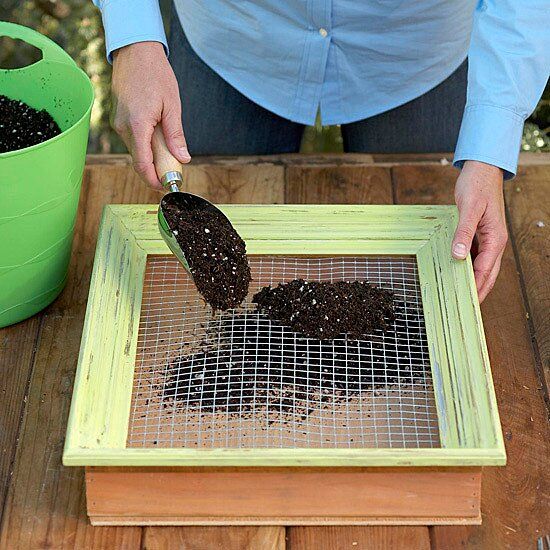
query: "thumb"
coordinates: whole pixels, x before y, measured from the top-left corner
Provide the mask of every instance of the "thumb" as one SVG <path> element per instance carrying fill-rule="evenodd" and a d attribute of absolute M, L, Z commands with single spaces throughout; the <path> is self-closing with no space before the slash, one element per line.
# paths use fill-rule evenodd
<path fill-rule="evenodd" d="M 464 260 L 469 254 L 476 231 L 480 220 L 482 216 L 482 211 L 475 205 L 466 205 L 463 207 L 459 207 L 459 222 L 452 243 L 452 256 L 458 260 Z"/>
<path fill-rule="evenodd" d="M 163 112 L 162 121 L 162 126 L 165 140 L 168 148 L 177 160 L 183 164 L 189 163 L 191 159 L 187 146 L 182 126 L 181 117 L 178 112 L 170 111 L 168 110 Z"/>

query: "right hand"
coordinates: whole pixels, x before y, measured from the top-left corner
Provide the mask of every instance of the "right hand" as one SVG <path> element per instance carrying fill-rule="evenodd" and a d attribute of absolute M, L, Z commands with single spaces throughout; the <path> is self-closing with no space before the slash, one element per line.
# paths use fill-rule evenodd
<path fill-rule="evenodd" d="M 184 137 L 181 119 L 181 105 L 177 81 L 172 69 L 166 57 L 162 44 L 158 42 L 139 42 L 116 50 L 113 54 L 113 65 L 112 88 L 113 104 L 112 123 L 113 127 L 123 140 L 132 156 L 134 169 L 145 182 L 155 189 L 163 189 L 155 171 L 151 142 L 154 130 L 157 124 L 161 123 L 167 147 L 175 158 L 182 163 L 187 163 L 191 160 Z"/>

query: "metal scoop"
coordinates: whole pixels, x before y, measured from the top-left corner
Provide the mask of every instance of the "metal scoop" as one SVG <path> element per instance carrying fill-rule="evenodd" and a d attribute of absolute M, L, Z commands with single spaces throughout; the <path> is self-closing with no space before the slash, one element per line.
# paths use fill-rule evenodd
<path fill-rule="evenodd" d="M 155 167 L 163 188 L 171 190 L 161 199 L 158 211 L 158 226 L 161 235 L 168 246 L 186 270 L 190 273 L 190 269 L 187 259 L 165 217 L 164 210 L 167 204 L 176 205 L 180 212 L 190 212 L 196 209 L 212 211 L 229 222 L 227 218 L 220 210 L 207 200 L 197 195 L 181 192 L 178 187 L 183 183 L 181 163 L 171 154 L 165 142 L 161 126 L 157 125 L 152 138 L 152 145 Z"/>

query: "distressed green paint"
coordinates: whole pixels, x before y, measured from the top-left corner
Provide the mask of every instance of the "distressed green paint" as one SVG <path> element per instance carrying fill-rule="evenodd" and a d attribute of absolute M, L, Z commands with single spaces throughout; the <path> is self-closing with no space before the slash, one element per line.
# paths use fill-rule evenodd
<path fill-rule="evenodd" d="M 442 443 L 446 447 L 494 448 L 505 454 L 485 340 L 472 266 L 469 258 L 465 261 L 455 261 L 448 252 L 457 220 L 454 212 L 425 247 L 420 250 L 417 256 L 424 304 L 424 308 Z"/>
<path fill-rule="evenodd" d="M 183 466 L 212 465 L 419 466 L 496 465 L 505 463 L 505 454 L 471 263 L 453 261 L 449 249 L 456 220 L 456 208 L 447 206 L 380 206 L 335 205 L 222 206 L 223 210 L 246 241 L 249 254 L 322 255 L 328 254 L 417 255 L 442 449 L 186 449 L 126 448 L 142 289 L 147 255 L 170 253 L 156 227 L 156 205 L 114 205 L 106 208 L 99 236 L 63 460 L 66 465 L 100 465 Z"/>
<path fill-rule="evenodd" d="M 425 322 L 436 405 L 438 413 L 440 440 L 442 446 L 448 448 L 459 447 L 458 434 L 459 430 L 456 407 L 458 404 L 454 399 L 451 380 L 448 366 L 449 361 L 444 328 L 444 320 L 442 316 L 440 298 L 440 292 L 443 288 L 442 282 L 437 276 L 436 269 L 434 265 L 432 248 L 430 244 L 421 249 L 417 255 L 417 261 L 422 297 Z"/>
<path fill-rule="evenodd" d="M 362 254 L 381 255 L 415 255 L 427 241 L 413 240 L 398 240 L 394 241 L 382 240 L 362 240 L 358 239 L 351 241 L 323 240 L 264 240 L 246 239 L 248 255 L 282 255 L 350 255 L 354 256 Z M 149 254 L 172 254 L 164 241 L 145 240 L 140 242 L 139 246 Z"/>
<path fill-rule="evenodd" d="M 246 241 L 251 239 L 294 240 L 299 233 L 299 240 L 318 240 L 322 232 L 331 231 L 327 239 L 349 240 L 357 238 L 369 240 L 375 239 L 379 240 L 412 239 L 428 240 L 437 228 L 448 217 L 450 206 L 393 206 L 321 205 L 279 205 L 275 206 L 241 205 L 223 205 L 219 208 L 227 215 Z M 156 217 L 156 205 L 132 205 L 130 212 L 127 205 L 113 205 L 113 213 L 120 212 L 128 229 L 139 240 L 158 240 L 158 231 L 151 219 Z"/>
<path fill-rule="evenodd" d="M 104 212 L 90 286 L 86 315 L 66 439 L 66 449 L 75 446 L 82 448 L 122 448 L 125 444 L 129 416 L 143 283 L 147 254 L 139 247 L 135 238 L 125 228 L 120 219 L 108 206 Z"/>
<path fill-rule="evenodd" d="M 456 466 L 503 465 L 506 457 L 495 449 L 406 449 L 402 448 L 324 449 L 319 448 L 301 449 L 268 448 L 246 449 L 224 449 L 216 448 L 208 449 L 130 448 L 128 449 L 83 450 L 76 452 L 66 449 L 63 460 L 65 465 L 70 466 L 242 466 L 362 466 L 403 467 Z"/>

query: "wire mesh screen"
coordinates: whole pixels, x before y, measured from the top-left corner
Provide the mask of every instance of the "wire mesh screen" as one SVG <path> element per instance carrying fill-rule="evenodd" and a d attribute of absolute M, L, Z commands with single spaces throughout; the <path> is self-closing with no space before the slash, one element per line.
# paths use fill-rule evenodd
<path fill-rule="evenodd" d="M 203 302 L 190 277 L 173 256 L 150 256 L 146 266 L 128 439 L 129 447 L 399 447 L 403 448 L 436 447 L 440 444 L 416 260 L 408 256 L 309 257 L 251 256 L 250 261 L 253 280 L 246 302 L 239 309 L 215 313 Z M 256 312 L 250 298 L 262 287 L 297 278 L 322 281 L 363 280 L 394 290 L 397 320 L 389 331 L 373 333 L 363 340 L 348 340 L 343 336 L 332 341 L 322 341 L 302 336 Z"/>

